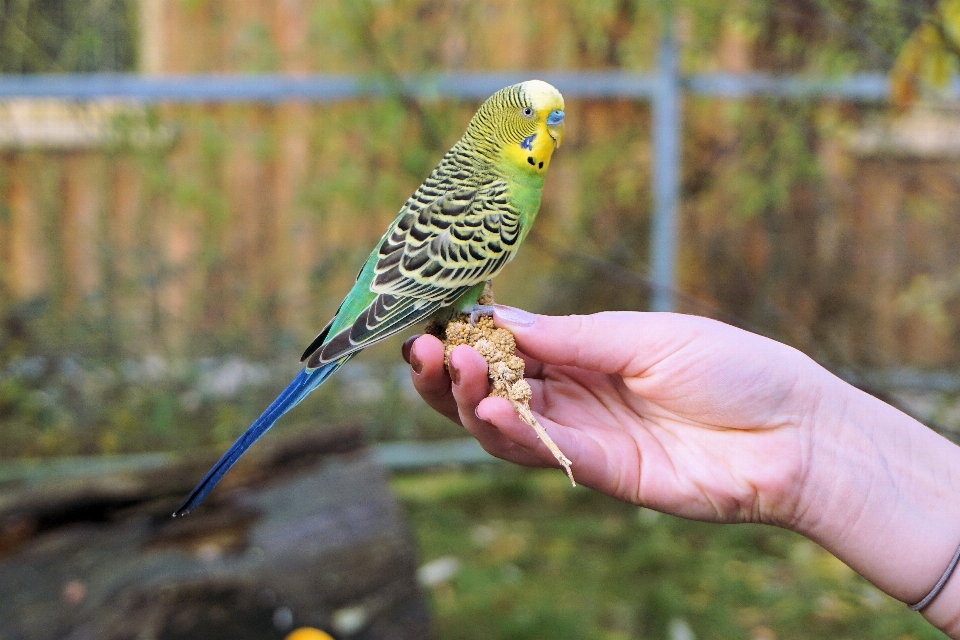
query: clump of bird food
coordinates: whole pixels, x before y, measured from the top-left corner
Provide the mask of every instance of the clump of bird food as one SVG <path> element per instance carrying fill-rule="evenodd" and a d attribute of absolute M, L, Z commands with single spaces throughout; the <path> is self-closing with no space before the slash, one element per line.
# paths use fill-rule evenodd
<path fill-rule="evenodd" d="M 464 344 L 472 346 L 488 363 L 488 374 L 491 384 L 490 397 L 502 397 L 510 401 L 521 419 L 535 430 L 539 438 L 546 446 L 564 469 L 574 486 L 576 485 L 572 471 L 572 463 L 563 453 L 536 419 L 529 406 L 532 391 L 530 385 L 524 378 L 524 360 L 515 354 L 516 343 L 513 335 L 508 330 L 495 327 L 492 315 L 482 315 L 473 322 L 469 314 L 461 314 L 444 323 L 430 323 L 425 330 L 444 342 L 444 364 L 449 367 L 449 356 L 453 349 Z M 480 299 L 480 305 L 493 305 L 493 298 L 488 285 Z"/>

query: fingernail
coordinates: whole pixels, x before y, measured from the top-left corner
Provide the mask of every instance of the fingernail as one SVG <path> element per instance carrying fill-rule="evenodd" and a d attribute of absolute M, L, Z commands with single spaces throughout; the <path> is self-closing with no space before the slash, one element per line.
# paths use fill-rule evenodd
<path fill-rule="evenodd" d="M 460 380 L 461 375 L 459 370 L 451 361 L 448 366 L 449 375 L 453 384 L 459 386 Z"/>
<path fill-rule="evenodd" d="M 402 343 L 401 351 L 403 359 L 409 364 L 411 363 L 411 351 L 413 344 L 422 334 L 417 334 L 410 337 Z"/>
<path fill-rule="evenodd" d="M 496 318 L 506 323 L 526 327 L 531 326 L 535 323 L 536 317 L 532 314 L 523 310 L 512 307 L 501 305 L 494 305 L 494 312 Z"/>
<path fill-rule="evenodd" d="M 415 352 L 411 348 L 410 354 L 410 358 L 409 362 L 414 372 L 418 375 L 422 372 L 423 364 L 417 356 Z"/>

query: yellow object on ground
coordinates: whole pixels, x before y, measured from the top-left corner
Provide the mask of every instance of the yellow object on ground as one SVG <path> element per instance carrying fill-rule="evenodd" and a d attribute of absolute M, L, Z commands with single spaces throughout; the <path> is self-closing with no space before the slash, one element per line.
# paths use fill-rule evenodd
<path fill-rule="evenodd" d="M 332 636 L 325 632 L 315 628 L 307 627 L 301 627 L 291 632 L 284 640 L 335 640 Z"/>

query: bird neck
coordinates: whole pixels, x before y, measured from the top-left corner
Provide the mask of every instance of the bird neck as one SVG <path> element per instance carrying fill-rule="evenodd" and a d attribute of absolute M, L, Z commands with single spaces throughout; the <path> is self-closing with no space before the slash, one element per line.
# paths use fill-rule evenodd
<path fill-rule="evenodd" d="M 505 176 L 507 184 L 507 196 L 511 206 L 519 214 L 520 234 L 517 244 L 522 243 L 533 224 L 540 207 L 544 178 L 543 173 L 535 174 L 508 166 L 505 171 Z"/>
<path fill-rule="evenodd" d="M 535 219 L 539 209 L 544 181 L 544 171 L 532 171 L 525 159 L 522 163 L 510 158 L 506 158 L 501 145 L 492 140 L 472 136 L 467 133 L 452 148 L 448 156 L 459 169 L 478 178 L 478 182 L 485 182 L 491 179 L 501 180 L 507 184 L 507 196 L 511 207 L 519 217 L 520 229 L 520 242 L 524 239 Z"/>

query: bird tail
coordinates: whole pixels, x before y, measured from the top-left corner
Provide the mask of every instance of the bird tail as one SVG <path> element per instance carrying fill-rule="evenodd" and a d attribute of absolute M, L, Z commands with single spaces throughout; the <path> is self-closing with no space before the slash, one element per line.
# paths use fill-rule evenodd
<path fill-rule="evenodd" d="M 253 444 L 283 415 L 295 406 L 345 363 L 348 358 L 344 358 L 315 369 L 304 368 L 247 430 L 220 459 L 193 490 L 182 505 L 173 513 L 174 517 L 185 515 L 198 506 L 226 473 L 246 451 Z"/>

